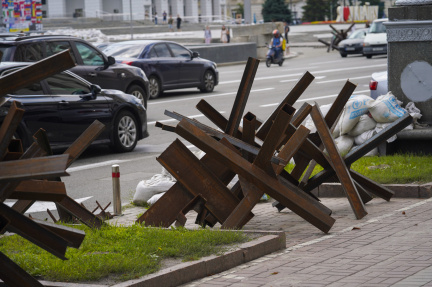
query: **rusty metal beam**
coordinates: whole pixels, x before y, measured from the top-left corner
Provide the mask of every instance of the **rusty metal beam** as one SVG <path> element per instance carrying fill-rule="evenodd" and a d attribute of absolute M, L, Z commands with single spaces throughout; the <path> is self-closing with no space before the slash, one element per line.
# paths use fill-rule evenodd
<path fill-rule="evenodd" d="M 44 201 L 61 201 L 66 195 L 66 188 L 63 182 L 54 181 L 38 180 L 27 180 L 19 183 L 15 190 L 8 198 L 11 199 L 37 200 Z"/>
<path fill-rule="evenodd" d="M 69 50 L 66 50 L 49 57 L 11 73 L 5 76 L 0 78 L 0 87 L 2 87 L 0 94 L 0 98 L 17 90 L 21 88 L 44 79 L 50 76 L 74 67 L 75 63 L 70 54 Z"/>
<path fill-rule="evenodd" d="M 337 175 L 346 194 L 352 208 L 357 219 L 360 219 L 367 215 L 367 212 L 350 175 L 348 169 L 339 153 L 328 128 L 322 115 L 318 107 L 314 106 L 311 112 L 311 116 L 315 124 L 318 133 L 322 141 L 324 146 L 328 153 L 332 163 L 333 168 Z"/>
<path fill-rule="evenodd" d="M 260 60 L 249 57 L 243 74 L 242 78 L 235 100 L 225 131 L 229 135 L 236 137 L 239 125 L 243 115 L 244 111 L 252 86 Z"/>
<path fill-rule="evenodd" d="M 9 144 L 21 120 L 24 113 L 24 109 L 20 108 L 23 106 L 19 102 L 13 101 L 9 109 L 8 113 L 4 119 L 2 124 L 0 127 L 0 161 L 3 159 L 7 152 Z"/>
<path fill-rule="evenodd" d="M 328 232 L 333 224 L 335 220 L 319 208 L 320 203 L 310 197 L 305 193 L 294 186 L 288 187 L 280 182 L 276 179 L 268 176 L 266 172 L 254 166 L 242 157 L 209 136 L 186 120 L 183 120 L 177 125 L 176 132 L 181 136 L 205 152 L 210 156 L 217 159 L 220 163 L 225 165 L 254 185 L 258 188 L 283 204 L 312 224 L 324 232 Z"/>
<path fill-rule="evenodd" d="M 40 282 L 30 275 L 25 271 L 18 265 L 8 258 L 7 256 L 0 252 L 0 277 L 3 281 L 6 286 L 15 287 L 43 287 L 44 285 L 40 283 Z"/>
<path fill-rule="evenodd" d="M 273 112 L 264 122 L 260 127 L 257 132 L 256 136 L 262 140 L 264 140 L 269 132 L 270 128 L 280 109 L 286 104 L 293 106 L 294 104 L 310 84 L 311 84 L 315 77 L 311 74 L 309 72 L 305 72 L 305 73 L 302 77 L 288 94 L 285 98 Z"/>
<path fill-rule="evenodd" d="M 35 222 L 46 229 L 49 230 L 57 235 L 66 241 L 69 247 L 75 248 L 79 248 L 81 245 L 85 237 L 85 232 L 81 230 L 72 228 L 65 226 L 44 221 L 35 219 L 31 219 Z"/>

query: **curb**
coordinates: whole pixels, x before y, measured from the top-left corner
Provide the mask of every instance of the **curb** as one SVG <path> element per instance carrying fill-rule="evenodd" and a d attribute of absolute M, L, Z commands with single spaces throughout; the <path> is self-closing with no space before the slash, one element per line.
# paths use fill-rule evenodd
<path fill-rule="evenodd" d="M 112 285 L 88 284 L 40 281 L 44 286 L 55 287 L 76 287 L 80 286 L 85 287 L 116 287 L 169 286 L 176 286 L 219 273 L 269 254 L 286 248 L 286 234 L 282 231 L 249 231 L 245 230 L 244 233 L 259 234 L 264 235 L 249 242 L 244 243 L 234 250 L 219 256 L 214 255 L 202 258 L 196 261 L 182 263 L 172 267 L 161 270 L 153 274 L 147 275 L 139 279 L 135 279 Z"/>
<path fill-rule="evenodd" d="M 432 197 L 432 181 L 431 183 L 421 184 L 386 184 L 382 185 L 395 192 L 393 197 L 402 198 L 421 198 L 423 199 Z M 318 197 L 344 197 L 346 196 L 340 183 L 324 183 L 317 188 L 312 191 L 313 194 Z"/>

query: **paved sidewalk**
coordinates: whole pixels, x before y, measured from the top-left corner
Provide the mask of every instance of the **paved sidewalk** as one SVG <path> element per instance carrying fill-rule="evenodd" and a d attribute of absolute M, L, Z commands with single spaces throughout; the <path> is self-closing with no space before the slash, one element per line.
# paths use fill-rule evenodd
<path fill-rule="evenodd" d="M 282 230 L 286 232 L 288 249 L 261 258 L 219 274 L 189 283 L 183 286 L 352 286 L 432 286 L 432 199 L 402 198 L 394 198 L 389 202 L 379 199 L 375 199 L 365 205 L 369 214 L 361 220 L 356 220 L 354 215 L 346 198 L 323 198 L 322 203 L 331 209 L 336 222 L 328 235 L 324 234 L 295 214 L 286 209 L 280 212 L 271 206 L 271 202 L 260 203 L 253 210 L 255 217 L 245 226 L 245 230 Z M 143 208 L 132 208 L 126 210 L 124 215 L 113 220 L 121 224 L 133 222 L 139 213 L 143 213 Z M 194 214 L 188 214 L 187 228 L 196 228 L 194 221 Z"/>

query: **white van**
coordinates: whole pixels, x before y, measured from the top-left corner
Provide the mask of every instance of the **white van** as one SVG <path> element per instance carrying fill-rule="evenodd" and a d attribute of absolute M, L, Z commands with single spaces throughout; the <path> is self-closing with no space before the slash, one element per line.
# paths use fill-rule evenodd
<path fill-rule="evenodd" d="M 382 19 L 378 19 L 373 21 L 369 29 L 368 33 L 364 39 L 363 46 L 363 55 L 370 59 L 374 55 L 387 54 L 387 39 L 386 28 L 383 22 L 388 22 L 388 18 L 384 18 Z"/>

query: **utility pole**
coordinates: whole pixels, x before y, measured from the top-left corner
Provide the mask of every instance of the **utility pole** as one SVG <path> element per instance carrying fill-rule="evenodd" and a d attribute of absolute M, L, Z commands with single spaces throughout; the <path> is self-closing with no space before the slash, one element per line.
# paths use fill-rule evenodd
<path fill-rule="evenodd" d="M 130 4 L 130 19 L 131 35 L 131 39 L 133 39 L 133 30 L 132 15 L 132 0 L 129 0 Z"/>

